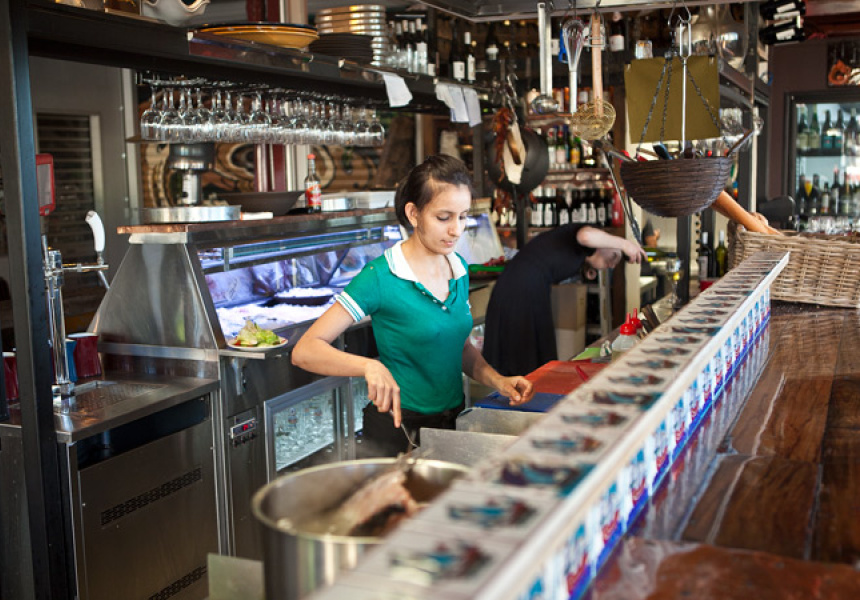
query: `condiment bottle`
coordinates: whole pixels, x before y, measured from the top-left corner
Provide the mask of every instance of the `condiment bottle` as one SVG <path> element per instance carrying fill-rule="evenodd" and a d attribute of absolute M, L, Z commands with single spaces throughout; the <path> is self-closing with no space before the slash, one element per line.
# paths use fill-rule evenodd
<path fill-rule="evenodd" d="M 619 334 L 613 342 L 611 346 L 612 354 L 612 360 L 614 361 L 621 357 L 623 353 L 634 347 L 638 340 L 636 334 L 636 328 L 628 316 L 627 320 L 620 326 Z"/>
<path fill-rule="evenodd" d="M 307 212 L 320 212 L 322 207 L 320 180 L 315 171 L 315 154 L 308 154 L 308 173 L 304 181 Z"/>

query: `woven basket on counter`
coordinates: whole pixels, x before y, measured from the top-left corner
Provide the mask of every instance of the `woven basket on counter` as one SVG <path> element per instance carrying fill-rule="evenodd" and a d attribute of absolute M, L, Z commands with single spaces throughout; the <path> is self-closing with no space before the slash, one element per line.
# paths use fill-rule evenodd
<path fill-rule="evenodd" d="M 860 237 L 837 235 L 787 233 L 783 236 L 750 232 L 738 227 L 736 231 L 730 231 L 730 263 L 732 268 L 757 251 L 790 251 L 789 263 L 772 285 L 771 297 L 779 300 L 839 307 L 860 308 Z"/>
<path fill-rule="evenodd" d="M 622 162 L 620 166 L 620 175 L 629 196 L 638 204 L 652 214 L 664 217 L 677 217 L 691 215 L 704 209 L 712 204 L 723 189 L 729 177 L 733 161 L 733 157 L 708 157 L 706 158 L 679 158 L 671 160 L 635 161 Z"/>

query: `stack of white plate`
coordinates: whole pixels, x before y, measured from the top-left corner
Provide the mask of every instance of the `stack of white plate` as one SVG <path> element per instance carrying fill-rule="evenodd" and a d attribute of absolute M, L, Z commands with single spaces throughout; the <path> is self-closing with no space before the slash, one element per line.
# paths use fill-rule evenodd
<path fill-rule="evenodd" d="M 373 64 L 382 65 L 388 52 L 386 13 L 385 6 L 379 5 L 352 5 L 323 9 L 316 13 L 315 24 L 319 34 L 340 33 L 350 33 L 372 37 L 371 43 L 373 54 Z"/>

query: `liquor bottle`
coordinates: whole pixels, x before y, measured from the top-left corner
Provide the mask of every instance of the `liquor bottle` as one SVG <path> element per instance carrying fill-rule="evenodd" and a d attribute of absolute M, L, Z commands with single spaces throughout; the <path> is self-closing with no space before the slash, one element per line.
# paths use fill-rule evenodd
<path fill-rule="evenodd" d="M 844 140 L 844 132 L 845 126 L 841 110 L 837 110 L 837 119 L 832 129 L 829 134 L 832 139 L 833 155 L 840 156 L 843 154 Z"/>
<path fill-rule="evenodd" d="M 830 215 L 830 204 L 831 198 L 829 185 L 826 181 L 821 191 L 821 196 L 819 214 L 822 215 Z"/>
<path fill-rule="evenodd" d="M 714 252 L 710 247 L 708 243 L 708 231 L 702 231 L 698 251 L 699 280 L 706 278 L 712 277 L 715 270 Z"/>
<path fill-rule="evenodd" d="M 423 22 L 421 18 L 417 19 L 416 28 L 417 32 L 415 42 L 415 60 L 416 68 L 415 72 L 422 74 L 428 74 L 429 60 L 427 35 L 427 26 Z"/>
<path fill-rule="evenodd" d="M 833 138 L 831 134 L 833 127 L 830 110 L 825 110 L 825 119 L 821 131 L 821 150 L 824 155 L 832 154 L 833 148 Z"/>
<path fill-rule="evenodd" d="M 609 50 L 612 52 L 623 52 L 625 48 L 624 23 L 622 14 L 619 12 L 613 12 L 611 18 L 609 30 Z"/>
<path fill-rule="evenodd" d="M 720 277 L 724 276 L 726 272 L 727 262 L 727 249 L 725 245 L 725 231 L 720 229 L 719 236 L 719 243 L 714 253 L 716 264 L 716 275 Z"/>
<path fill-rule="evenodd" d="M 568 185 L 564 190 L 563 194 L 560 194 L 557 201 L 557 212 L 556 223 L 560 226 L 565 225 L 571 222 L 570 217 L 570 206 L 572 202 L 572 190 Z"/>
<path fill-rule="evenodd" d="M 808 198 L 806 186 L 806 180 L 805 176 L 801 174 L 799 178 L 797 193 L 797 204 L 796 202 L 798 216 L 805 218 L 808 214 Z"/>
<path fill-rule="evenodd" d="M 607 207 L 606 203 L 605 190 L 601 189 L 598 193 L 598 202 L 596 208 L 597 212 L 596 219 L 596 224 L 601 227 L 607 227 Z"/>
<path fill-rule="evenodd" d="M 801 112 L 799 121 L 797 127 L 796 144 L 796 148 L 798 155 L 803 155 L 808 152 L 809 138 L 809 132 L 807 123 L 805 113 Z"/>
<path fill-rule="evenodd" d="M 802 41 L 806 39 L 806 34 L 803 27 L 803 22 L 801 17 L 796 17 L 776 22 L 759 30 L 759 40 L 766 45 L 775 45 Z"/>
<path fill-rule="evenodd" d="M 406 55 L 406 59 L 405 59 L 408 71 L 414 73 L 418 72 L 417 55 L 417 47 L 418 37 L 415 20 L 409 20 L 407 27 L 407 31 L 405 35 L 404 43 Z"/>
<path fill-rule="evenodd" d="M 558 128 L 558 132 L 556 138 L 556 160 L 555 160 L 557 168 L 568 168 L 569 146 L 569 138 L 567 125 Z"/>
<path fill-rule="evenodd" d="M 802 0 L 770 0 L 759 4 L 759 13 L 764 20 L 782 20 L 806 15 L 806 3 Z"/>
<path fill-rule="evenodd" d="M 489 75 L 489 81 L 502 78 L 503 74 L 500 70 L 500 48 L 499 41 L 496 35 L 496 23 L 490 22 L 484 50 L 486 58 L 486 68 Z"/>
<path fill-rule="evenodd" d="M 816 112 L 813 111 L 808 130 L 808 145 L 809 153 L 813 155 L 819 154 L 821 150 L 821 130 Z"/>
<path fill-rule="evenodd" d="M 553 169 L 555 166 L 557 156 L 556 153 L 556 132 L 555 128 L 549 128 L 547 131 L 546 144 L 547 142 L 548 156 L 549 168 Z"/>
<path fill-rule="evenodd" d="M 441 60 L 435 32 L 430 32 L 425 24 L 425 40 L 427 44 L 427 75 L 434 77 L 440 73 L 440 60 Z"/>
<path fill-rule="evenodd" d="M 406 68 L 407 66 L 406 60 L 405 39 L 405 35 L 403 31 L 403 23 L 400 21 L 396 21 L 395 24 L 396 56 L 394 63 L 397 68 Z"/>
<path fill-rule="evenodd" d="M 814 174 L 813 177 L 811 186 L 808 193 L 808 211 L 810 216 L 818 216 L 821 202 L 821 196 L 820 179 L 818 174 Z"/>
<path fill-rule="evenodd" d="M 572 131 L 570 132 L 569 153 L 569 163 L 571 168 L 575 169 L 580 167 L 581 157 L 581 147 L 579 137 L 574 135 Z"/>
<path fill-rule="evenodd" d="M 857 155 L 857 148 L 858 124 L 856 116 L 856 108 L 851 108 L 849 120 L 845 128 L 843 136 L 843 150 L 846 155 L 851 156 Z"/>
<path fill-rule="evenodd" d="M 594 202 L 589 202 L 587 210 L 587 217 L 586 222 L 591 225 L 598 225 L 597 218 L 597 212 L 596 207 Z"/>
<path fill-rule="evenodd" d="M 542 205 L 543 192 L 541 186 L 539 186 L 533 190 L 532 195 L 533 201 L 531 205 L 530 224 L 533 227 L 543 227 L 543 217 L 544 215 Z"/>
<path fill-rule="evenodd" d="M 556 218 L 557 213 L 556 204 L 557 200 L 556 195 L 556 188 L 549 186 L 545 188 L 542 206 L 543 210 L 543 227 L 553 227 L 557 225 Z"/>
<path fill-rule="evenodd" d="M 461 39 L 458 32 L 457 20 L 453 20 L 453 28 L 452 45 L 449 63 L 451 71 L 451 77 L 458 81 L 464 81 L 466 76 L 466 59 Z"/>
<path fill-rule="evenodd" d="M 464 34 L 465 56 L 465 71 L 466 81 L 473 84 L 476 80 L 476 59 L 473 47 L 472 46 L 471 33 L 467 30 Z"/>
<path fill-rule="evenodd" d="M 307 212 L 321 212 L 321 205 L 322 207 L 320 180 L 316 173 L 315 166 L 315 155 L 310 153 L 307 157 L 308 161 L 308 173 L 304 180 L 305 192 L 305 197 Z"/>

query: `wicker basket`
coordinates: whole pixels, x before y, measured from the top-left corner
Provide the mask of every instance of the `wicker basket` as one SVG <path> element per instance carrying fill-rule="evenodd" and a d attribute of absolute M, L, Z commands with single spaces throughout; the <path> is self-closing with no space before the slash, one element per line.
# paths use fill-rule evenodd
<path fill-rule="evenodd" d="M 706 208 L 714 202 L 728 179 L 734 158 L 726 157 L 709 157 L 711 158 L 662 160 L 642 162 L 623 161 L 620 166 L 620 175 L 629 196 L 638 204 L 652 214 L 664 217 L 679 217 L 693 214 Z"/>
<path fill-rule="evenodd" d="M 730 230 L 730 259 L 732 268 L 757 251 L 790 251 L 789 263 L 772 285 L 771 290 L 772 298 L 785 301 L 860 309 L 860 238 L 835 235 L 789 233 L 783 236 L 748 232 L 738 227 L 733 236 Z"/>

